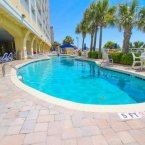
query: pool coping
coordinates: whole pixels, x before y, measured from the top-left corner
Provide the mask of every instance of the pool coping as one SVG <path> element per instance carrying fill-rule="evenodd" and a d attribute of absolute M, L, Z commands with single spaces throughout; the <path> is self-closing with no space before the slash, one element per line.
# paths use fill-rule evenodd
<path fill-rule="evenodd" d="M 95 105 L 83 104 L 69 101 L 58 98 L 52 96 L 39 91 L 26 85 L 19 80 L 16 73 L 16 70 L 12 69 L 11 70 L 11 81 L 19 88 L 30 94 L 39 99 L 47 102 L 50 103 L 61 106 L 66 108 L 75 110 L 79 111 L 92 112 L 100 112 L 113 113 L 130 112 L 141 111 L 145 111 L 145 103 L 134 104 L 122 105 Z M 15 66 L 18 68 L 19 68 L 30 63 L 32 63 L 38 61 L 45 60 L 49 60 L 49 56 L 48 58 L 44 58 L 32 60 Z M 108 67 L 104 67 L 104 68 L 117 71 L 120 72 L 122 71 L 124 73 L 129 73 L 124 70 L 120 70 L 116 68 L 116 69 Z M 88 59 L 80 58 L 75 58 L 77 59 L 89 61 L 93 61 L 94 62 L 98 65 L 99 64 L 97 61 Z M 138 77 L 140 77 L 145 78 L 145 76 L 141 75 L 138 76 L 138 74 L 132 73 L 134 75 Z"/>

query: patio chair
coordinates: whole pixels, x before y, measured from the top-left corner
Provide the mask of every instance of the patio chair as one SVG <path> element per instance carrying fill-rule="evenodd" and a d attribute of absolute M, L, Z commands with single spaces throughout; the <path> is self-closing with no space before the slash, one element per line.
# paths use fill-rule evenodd
<path fill-rule="evenodd" d="M 133 61 L 132 68 L 135 68 L 135 65 L 140 63 L 141 65 L 141 58 L 136 56 L 135 55 L 132 51 L 131 53 L 133 57 Z"/>
<path fill-rule="evenodd" d="M 13 53 L 11 53 L 13 52 L 9 53 L 8 57 L 8 61 L 12 61 L 13 59 Z"/>
<path fill-rule="evenodd" d="M 13 59 L 16 60 L 16 52 L 14 52 L 13 55 Z"/>
<path fill-rule="evenodd" d="M 82 50 L 82 55 L 83 57 L 87 57 L 87 51 L 85 49 L 83 52 Z"/>
<path fill-rule="evenodd" d="M 8 57 L 8 53 L 4 53 L 3 57 L 1 57 L 0 61 L 1 63 L 6 62 L 9 60 Z"/>
<path fill-rule="evenodd" d="M 143 67 L 145 63 L 145 52 L 144 52 L 140 54 L 142 55 L 140 57 L 141 63 L 141 70 L 143 70 Z"/>

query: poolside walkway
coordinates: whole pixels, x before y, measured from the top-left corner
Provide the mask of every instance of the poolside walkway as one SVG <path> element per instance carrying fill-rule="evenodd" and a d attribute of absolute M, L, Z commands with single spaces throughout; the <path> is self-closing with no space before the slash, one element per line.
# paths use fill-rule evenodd
<path fill-rule="evenodd" d="M 39 100 L 33 96 L 18 88 L 12 83 L 9 76 L 3 78 L 1 71 L 1 63 L 0 65 L 0 145 L 145 145 L 145 119 L 129 120 L 121 120 L 116 113 L 93 113 L 83 112 L 72 110 L 65 108 L 52 104 Z M 17 64 L 25 61 L 15 61 L 12 63 Z"/>

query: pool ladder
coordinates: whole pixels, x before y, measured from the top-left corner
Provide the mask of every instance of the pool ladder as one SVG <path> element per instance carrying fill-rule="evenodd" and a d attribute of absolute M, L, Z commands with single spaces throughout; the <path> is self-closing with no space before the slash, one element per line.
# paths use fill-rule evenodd
<path fill-rule="evenodd" d="M 9 66 L 15 70 L 16 70 L 16 71 L 21 77 L 22 78 L 18 78 L 23 82 L 24 78 L 23 80 L 23 75 L 21 71 L 9 62 L 5 63 L 4 63 L 2 67 L 2 73 L 4 78 L 6 75 L 6 66 Z"/>

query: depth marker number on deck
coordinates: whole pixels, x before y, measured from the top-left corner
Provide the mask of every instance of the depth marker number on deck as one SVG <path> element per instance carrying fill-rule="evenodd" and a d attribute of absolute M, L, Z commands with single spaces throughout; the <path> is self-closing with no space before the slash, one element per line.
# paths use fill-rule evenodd
<path fill-rule="evenodd" d="M 132 112 L 122 113 L 118 113 L 119 117 L 124 120 L 127 119 L 136 119 L 145 118 L 145 111 L 141 112 Z"/>

